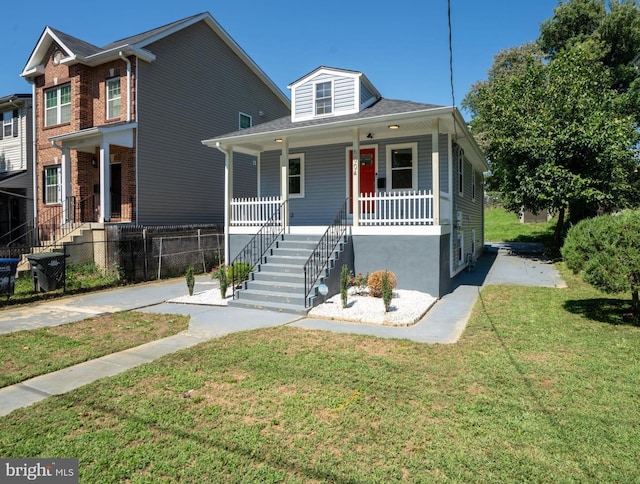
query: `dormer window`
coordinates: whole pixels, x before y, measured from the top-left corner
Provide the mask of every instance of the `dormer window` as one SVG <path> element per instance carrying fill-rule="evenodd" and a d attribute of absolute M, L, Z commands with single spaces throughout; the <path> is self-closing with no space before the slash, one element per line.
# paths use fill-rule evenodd
<path fill-rule="evenodd" d="M 324 115 L 332 113 L 332 82 L 323 82 L 315 84 L 315 115 Z"/>

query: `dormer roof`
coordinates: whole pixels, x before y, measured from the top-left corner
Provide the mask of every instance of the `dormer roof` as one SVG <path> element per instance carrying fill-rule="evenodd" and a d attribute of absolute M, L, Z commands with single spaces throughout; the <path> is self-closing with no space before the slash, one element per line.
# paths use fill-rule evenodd
<path fill-rule="evenodd" d="M 320 66 L 313 71 L 293 82 L 288 87 L 291 91 L 292 105 L 291 118 L 293 122 L 297 122 L 355 114 L 372 105 L 381 99 L 381 95 L 368 78 L 361 72 L 324 66 Z"/>

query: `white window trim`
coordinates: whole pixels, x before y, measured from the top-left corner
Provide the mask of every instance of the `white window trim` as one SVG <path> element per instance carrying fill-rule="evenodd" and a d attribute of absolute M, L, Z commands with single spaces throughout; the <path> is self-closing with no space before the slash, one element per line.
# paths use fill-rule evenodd
<path fill-rule="evenodd" d="M 475 203 L 476 197 L 476 170 L 474 169 L 472 169 L 472 175 L 473 173 L 472 180 L 472 201 L 474 201 Z"/>
<path fill-rule="evenodd" d="M 108 79 L 105 84 L 106 96 L 105 94 L 106 100 L 106 119 L 110 120 L 113 119 L 117 119 L 121 117 L 122 103 L 121 105 L 122 95 L 120 81 L 120 77 Z M 117 83 L 120 89 L 119 95 L 117 97 L 109 98 L 109 85 L 112 83 Z M 110 103 L 115 102 L 113 101 L 120 100 L 120 109 L 116 116 L 109 116 L 110 107 Z"/>
<path fill-rule="evenodd" d="M 70 121 L 62 121 L 62 112 L 61 93 L 63 88 L 67 86 L 71 87 L 70 83 L 66 83 L 59 86 L 54 87 L 44 90 L 44 110 L 45 108 L 44 125 L 46 127 L 55 126 L 61 124 L 69 122 Z M 47 108 L 46 104 L 46 100 L 47 92 L 55 91 L 57 100 L 55 108 Z M 47 116 L 48 112 L 53 109 L 57 110 L 56 111 L 56 122 L 52 124 L 47 124 Z M 72 100 L 67 104 L 71 106 Z M 68 106 L 65 103 L 64 106 Z M 72 99 L 72 92 L 71 97 Z"/>
<path fill-rule="evenodd" d="M 458 252 L 457 257 L 457 261 L 458 265 L 461 265 L 465 263 L 464 239 L 464 235 L 463 231 L 459 231 L 457 234 L 458 245 L 457 250 Z"/>
<path fill-rule="evenodd" d="M 14 114 L 16 110 L 12 110 L 8 111 L 2 112 L 2 120 L 0 128 L 2 130 L 1 134 L 0 139 L 17 136 L 13 129 L 14 125 L 14 118 L 15 120 Z M 10 130 L 9 134 L 6 133 L 6 129 L 8 126 Z M 8 120 L 4 117 L 9 116 Z"/>
<path fill-rule="evenodd" d="M 410 143 L 392 144 L 386 146 L 386 192 L 394 192 L 408 190 L 418 190 L 418 142 L 408 142 Z M 401 149 L 411 148 L 412 152 L 412 188 L 404 188 L 394 189 L 392 186 L 392 150 Z"/>
<path fill-rule="evenodd" d="M 477 248 L 476 229 L 472 229 L 471 251 L 472 257 L 474 257 L 475 259 Z"/>
<path fill-rule="evenodd" d="M 240 130 L 249 128 L 253 126 L 252 116 L 243 112 L 239 112 L 238 117 L 238 129 Z M 243 116 L 249 119 L 249 126 L 245 128 L 242 127 L 242 120 Z"/>
<path fill-rule="evenodd" d="M 457 154 L 457 173 L 458 195 L 464 198 L 464 155 L 463 151 L 459 148 Z"/>
<path fill-rule="evenodd" d="M 44 201 L 46 205 L 54 204 L 58 204 L 62 202 L 62 176 L 61 165 L 51 165 L 44 168 L 45 199 Z M 47 199 L 48 189 L 49 186 L 55 186 L 53 185 L 47 185 L 47 172 L 52 169 L 57 169 L 57 191 L 56 200 L 52 201 Z"/>
<path fill-rule="evenodd" d="M 293 154 L 289 153 L 289 161 L 293 159 L 300 159 L 300 194 L 293 194 L 289 191 L 289 198 L 305 198 L 305 157 L 304 153 L 297 153 Z M 287 183 L 289 183 L 290 176 L 289 176 L 287 171 L 288 178 Z"/>
<path fill-rule="evenodd" d="M 335 110 L 335 87 L 333 79 L 327 79 L 323 80 L 320 80 L 313 82 L 313 117 L 325 117 L 334 116 Z M 331 112 L 329 113 L 318 114 L 316 101 L 318 100 L 317 95 L 317 84 L 324 84 L 329 82 L 331 93 Z"/>

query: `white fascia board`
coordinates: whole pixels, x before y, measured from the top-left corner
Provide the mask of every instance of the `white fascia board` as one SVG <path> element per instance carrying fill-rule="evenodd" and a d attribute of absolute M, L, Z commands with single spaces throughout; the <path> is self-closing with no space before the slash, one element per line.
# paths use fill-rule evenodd
<path fill-rule="evenodd" d="M 50 29 L 49 27 L 46 27 L 39 39 L 22 72 L 20 77 L 29 77 L 35 75 L 41 75 L 44 71 L 44 66 L 42 66 L 42 61 L 53 40 L 64 50 L 68 56 L 71 52 Z"/>
<path fill-rule="evenodd" d="M 87 57 L 82 59 L 82 63 L 92 67 L 100 65 L 110 61 L 120 59 L 119 55 L 121 51 L 124 55 L 133 55 L 143 61 L 150 63 L 156 60 L 156 56 L 148 50 L 134 46 L 126 45 L 122 45 Z"/>

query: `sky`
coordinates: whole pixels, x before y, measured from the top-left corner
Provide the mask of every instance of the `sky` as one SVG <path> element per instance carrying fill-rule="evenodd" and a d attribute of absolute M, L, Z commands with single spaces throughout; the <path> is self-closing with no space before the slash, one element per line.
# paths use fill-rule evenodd
<path fill-rule="evenodd" d="M 3 18 L 3 60 L 0 72 L 0 97 L 20 93 L 31 93 L 31 86 L 19 76 L 45 28 L 49 26 L 100 47 L 116 40 L 140 33 L 203 12 L 209 12 L 218 22 L 289 98 L 288 85 L 321 65 L 360 71 L 367 76 L 383 97 L 449 106 L 455 103 L 458 107 L 475 82 L 485 79 L 494 57 L 500 51 L 532 41 L 538 37 L 540 24 L 552 16 L 559 0 L 451 0 L 454 90 L 452 95 L 449 65 L 449 39 L 447 0 L 328 0 L 318 1 L 248 0 L 242 1 L 186 0 L 155 2 L 131 0 L 121 4 L 95 3 L 84 0 L 67 0 L 54 8 L 49 0 L 31 0 L 21 13 Z"/>

